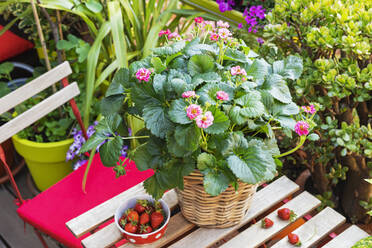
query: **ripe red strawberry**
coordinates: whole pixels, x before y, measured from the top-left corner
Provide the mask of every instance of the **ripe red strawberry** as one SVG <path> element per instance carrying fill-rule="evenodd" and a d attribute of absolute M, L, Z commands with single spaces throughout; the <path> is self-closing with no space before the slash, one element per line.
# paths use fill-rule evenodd
<path fill-rule="evenodd" d="M 283 220 L 290 220 L 291 222 L 295 220 L 296 216 L 296 214 L 291 210 L 287 208 L 282 208 L 277 211 L 278 216 Z"/>
<path fill-rule="evenodd" d="M 274 223 L 271 219 L 267 218 L 264 218 L 261 222 L 261 226 L 264 228 L 268 228 L 272 227 Z"/>
<path fill-rule="evenodd" d="M 139 214 L 143 213 L 146 209 L 146 207 L 148 204 L 147 200 L 137 200 L 137 202 L 134 208 L 134 210 L 136 210 Z"/>
<path fill-rule="evenodd" d="M 150 221 L 150 215 L 146 212 L 142 213 L 140 216 L 140 220 L 139 222 L 141 225 L 146 224 Z"/>
<path fill-rule="evenodd" d="M 122 228 L 124 228 L 127 223 L 126 215 L 124 215 L 120 218 L 119 223 Z"/>
<path fill-rule="evenodd" d="M 154 230 L 150 227 L 152 226 L 146 225 L 141 225 L 140 228 L 140 233 L 143 234 L 150 233 Z"/>
<path fill-rule="evenodd" d="M 130 222 L 126 224 L 124 230 L 130 233 L 136 233 L 137 231 L 137 225 L 134 224 Z"/>
<path fill-rule="evenodd" d="M 138 223 L 139 219 L 139 217 L 138 213 L 134 210 L 130 208 L 130 210 L 129 208 L 126 212 L 127 216 L 127 220 L 131 222 L 134 222 L 135 224 Z"/>
<path fill-rule="evenodd" d="M 299 239 L 299 236 L 295 234 L 291 233 L 289 233 L 288 236 L 288 241 L 292 244 L 296 246 L 301 246 L 301 243 Z"/>
<path fill-rule="evenodd" d="M 154 229 L 158 228 L 161 224 L 163 222 L 164 218 L 163 214 L 160 212 L 156 212 L 158 211 L 151 213 L 151 225 L 153 229 Z"/>

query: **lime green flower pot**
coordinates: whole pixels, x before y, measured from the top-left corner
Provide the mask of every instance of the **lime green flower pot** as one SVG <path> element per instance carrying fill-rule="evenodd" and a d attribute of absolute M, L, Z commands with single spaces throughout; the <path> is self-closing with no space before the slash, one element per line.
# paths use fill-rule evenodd
<path fill-rule="evenodd" d="M 73 142 L 73 139 L 69 139 L 57 142 L 37 143 L 39 142 L 30 141 L 26 139 L 22 139 L 16 135 L 12 137 L 12 138 L 16 151 L 22 156 L 23 156 L 33 179 L 38 189 L 43 191 L 58 182 L 72 171 L 71 162 L 66 162 L 66 153 Z"/>
<path fill-rule="evenodd" d="M 200 10 L 213 15 L 220 19 L 227 21 L 231 24 L 233 24 L 237 25 L 240 23 L 245 23 L 245 21 L 242 13 L 238 11 L 234 10 L 230 11 L 220 12 L 218 4 L 214 1 L 212 0 L 180 0 L 184 3 L 198 10 Z"/>

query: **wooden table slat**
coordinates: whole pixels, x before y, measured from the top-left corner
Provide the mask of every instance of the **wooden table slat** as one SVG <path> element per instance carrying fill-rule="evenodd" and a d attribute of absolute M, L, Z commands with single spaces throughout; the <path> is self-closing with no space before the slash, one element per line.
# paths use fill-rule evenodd
<path fill-rule="evenodd" d="M 302 244 L 301 247 L 305 248 L 314 245 L 321 240 L 328 234 L 337 227 L 345 222 L 345 217 L 340 214 L 331 208 L 327 207 L 303 225 L 293 232 L 299 236 Z M 288 242 L 288 238 L 285 237 L 274 245 L 272 248 L 293 248 L 293 245 Z"/>
<path fill-rule="evenodd" d="M 275 224 L 271 228 L 267 229 L 262 228 L 260 222 L 258 222 L 242 232 L 240 234 L 229 241 L 220 247 L 229 248 L 234 248 L 239 247 L 244 243 L 246 248 L 257 247 L 265 242 L 286 227 L 290 225 L 290 222 L 282 220 L 277 216 L 277 211 L 275 210 L 266 217 L 270 218 Z M 288 208 L 292 210 L 296 213 L 297 217 L 295 218 L 299 218 L 319 206 L 321 202 L 317 198 L 313 196 L 309 193 L 305 191 L 281 207 L 279 208 Z"/>
<path fill-rule="evenodd" d="M 86 233 L 94 229 L 101 224 L 113 216 L 116 210 L 124 200 L 135 196 L 136 195 L 146 194 L 143 187 L 143 183 L 140 183 L 118 195 L 97 206 L 75 218 L 71 220 L 66 223 L 67 228 L 77 237 L 80 237 Z"/>
<path fill-rule="evenodd" d="M 252 204 L 246 216 L 243 221 L 239 224 L 229 228 L 219 229 L 214 229 L 200 228 L 190 234 L 169 247 L 175 248 L 196 247 L 207 247 L 214 244 L 219 240 L 230 234 L 242 226 L 246 224 L 259 215 L 263 213 L 271 208 L 284 199 L 298 190 L 299 186 L 284 176 L 274 181 L 264 188 L 260 190 L 254 195 L 254 199 L 252 200 Z"/>
<path fill-rule="evenodd" d="M 334 248 L 347 247 L 351 247 L 358 241 L 369 236 L 370 235 L 358 227 L 354 225 L 352 225 L 325 245 L 324 244 L 323 248 Z"/>
<path fill-rule="evenodd" d="M 87 248 L 96 248 L 109 247 L 114 244 L 123 238 L 115 223 L 111 223 L 111 224 L 92 234 L 83 240 L 82 241 L 83 246 Z M 175 207 L 178 203 L 177 196 L 174 190 L 170 190 L 164 194 L 163 199 L 168 205 L 171 208 Z M 125 198 L 121 195 L 120 199 L 115 199 L 119 201 L 114 204 L 118 204 L 115 209 L 111 209 L 112 212 L 107 214 L 108 218 L 111 218 L 116 210 L 116 209 L 122 202 Z M 133 195 L 132 193 L 136 194 L 136 190 L 126 197 L 132 197 Z M 170 223 L 169 222 L 169 226 L 174 224 Z M 143 194 L 144 192 L 138 193 Z M 104 206 L 107 207 L 107 204 Z M 114 198 L 110 199 L 113 200 Z M 142 188 L 142 183 L 141 186 Z"/>

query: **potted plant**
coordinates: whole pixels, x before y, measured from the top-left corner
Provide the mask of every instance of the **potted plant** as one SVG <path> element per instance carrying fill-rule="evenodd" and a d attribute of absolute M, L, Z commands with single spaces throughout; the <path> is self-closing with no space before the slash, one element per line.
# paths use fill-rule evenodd
<path fill-rule="evenodd" d="M 149 57 L 131 64 L 129 68 L 120 70 L 116 75 L 108 90 L 106 97 L 123 96 L 124 104 L 118 113 L 110 113 L 97 125 L 96 132 L 82 148 L 82 152 L 93 149 L 105 139 L 110 139 L 99 149 L 103 164 L 114 167 L 123 174 L 125 170 L 122 161 L 118 161 L 121 147 L 125 139 L 138 139 L 142 144 L 129 152 L 129 158 L 134 160 L 139 170 L 153 169 L 156 173 L 144 182 L 145 190 L 156 199 L 160 198 L 166 190 L 176 187 L 182 212 L 189 221 L 205 227 L 227 227 L 238 223 L 245 215 L 258 183 L 273 179 L 276 174 L 276 167 L 281 163 L 279 158 L 293 152 L 302 146 L 314 124 L 312 120 L 315 113 L 314 105 L 300 109 L 292 100 L 285 80 L 297 80 L 302 72 L 302 60 L 294 55 L 270 65 L 249 49 L 244 43 L 233 38 L 227 23 L 220 21 L 216 23 L 195 18 L 196 25 L 188 42 L 176 34 L 172 35 L 163 47 L 155 48 Z M 146 128 L 138 132 L 135 136 L 123 137 L 119 132 L 123 123 L 121 114 L 128 110 L 144 120 Z M 276 142 L 275 133 L 292 136 L 292 130 L 296 131 L 300 137 L 297 146 L 288 152 L 280 153 Z M 158 35 L 169 35 L 170 31 L 162 31 Z M 311 134 L 311 138 L 315 138 L 316 134 Z M 197 213 L 192 209 L 198 209 Z"/>

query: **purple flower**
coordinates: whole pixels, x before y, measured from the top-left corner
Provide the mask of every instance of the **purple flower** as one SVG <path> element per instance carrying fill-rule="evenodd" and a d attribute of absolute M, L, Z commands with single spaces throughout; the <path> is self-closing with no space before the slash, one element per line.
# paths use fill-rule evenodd
<path fill-rule="evenodd" d="M 126 157 L 127 155 L 128 146 L 126 145 L 124 145 L 121 150 L 120 152 L 122 157 Z"/>
<path fill-rule="evenodd" d="M 132 129 L 130 128 L 128 128 L 128 136 L 132 136 Z"/>
<path fill-rule="evenodd" d="M 84 160 L 79 160 L 74 164 L 73 169 L 74 170 L 76 170 L 87 162 L 89 160 L 82 159 Z"/>
<path fill-rule="evenodd" d="M 74 158 L 74 154 L 72 152 L 68 151 L 66 154 L 66 161 L 72 160 Z"/>
<path fill-rule="evenodd" d="M 232 9 L 232 8 L 229 4 L 229 3 L 222 1 L 221 1 L 217 4 L 219 4 L 219 8 L 220 12 L 231 11 Z"/>
<path fill-rule="evenodd" d="M 264 40 L 263 39 L 259 37 L 258 39 L 257 37 L 257 41 L 261 46 L 264 42 Z"/>
<path fill-rule="evenodd" d="M 243 24 L 241 23 L 240 24 L 239 22 L 238 27 L 240 30 L 243 26 Z"/>

